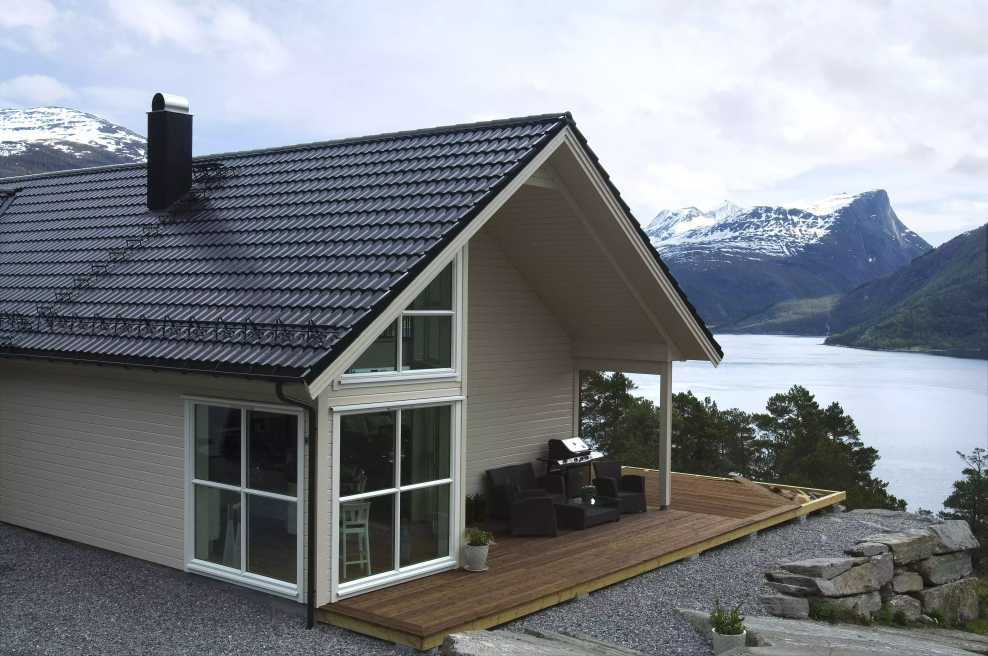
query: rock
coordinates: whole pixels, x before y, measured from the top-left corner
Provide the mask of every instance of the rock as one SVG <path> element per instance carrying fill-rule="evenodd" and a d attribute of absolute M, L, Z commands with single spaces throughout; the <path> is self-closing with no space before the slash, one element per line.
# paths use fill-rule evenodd
<path fill-rule="evenodd" d="M 893 576 L 893 561 L 890 555 L 874 557 L 829 580 L 832 587 L 832 592 L 825 587 L 821 587 L 821 595 L 829 597 L 842 597 L 861 594 L 880 590 L 882 586 L 891 581 Z"/>
<path fill-rule="evenodd" d="M 900 594 L 922 590 L 924 586 L 922 576 L 914 572 L 900 570 L 896 571 L 891 583 L 893 592 Z"/>
<path fill-rule="evenodd" d="M 839 557 L 835 558 L 814 558 L 780 564 L 782 569 L 792 573 L 816 578 L 831 579 L 855 566 L 868 562 L 865 558 Z"/>
<path fill-rule="evenodd" d="M 955 552 L 928 558 L 918 562 L 915 566 L 917 571 L 921 574 L 923 579 L 927 584 L 936 585 L 952 582 L 971 575 L 973 571 L 971 554 L 967 552 Z"/>
<path fill-rule="evenodd" d="M 903 564 L 926 558 L 933 555 L 934 539 L 926 530 L 918 529 L 909 529 L 895 533 L 886 533 L 878 534 L 867 537 L 862 541 L 880 543 L 889 547 L 893 555 L 895 564 Z"/>
<path fill-rule="evenodd" d="M 949 624 L 963 624 L 976 618 L 978 613 L 977 584 L 977 578 L 966 578 L 957 581 L 938 586 L 927 588 L 914 594 L 922 602 L 923 613 L 928 614 L 934 611 L 940 613 Z"/>
<path fill-rule="evenodd" d="M 796 597 L 804 597 L 815 596 L 819 594 L 818 591 L 812 590 L 807 588 L 794 585 L 769 581 L 767 584 L 770 588 L 784 595 Z"/>
<path fill-rule="evenodd" d="M 641 656 L 640 652 L 634 651 L 591 638 L 530 630 L 524 633 L 502 630 L 485 631 L 481 630 L 449 634 L 438 652 L 445 656 Z"/>
<path fill-rule="evenodd" d="M 917 621 L 922 614 L 922 604 L 916 599 L 907 595 L 896 595 L 887 602 L 887 607 L 895 613 L 902 613 L 906 620 L 910 622 Z"/>
<path fill-rule="evenodd" d="M 951 520 L 930 526 L 928 530 L 934 541 L 934 554 L 942 554 L 979 548 L 980 544 L 971 531 L 969 524 L 964 520 Z"/>
<path fill-rule="evenodd" d="M 830 606 L 843 608 L 852 612 L 862 617 L 870 617 L 881 609 L 882 605 L 882 600 L 879 592 L 871 592 L 867 593 L 837 598 L 812 598 L 808 600 L 811 609 L 817 611 L 822 607 Z"/>
<path fill-rule="evenodd" d="M 809 610 L 809 603 L 807 599 L 782 595 L 761 595 L 760 601 L 770 615 L 774 616 L 795 619 L 804 619 L 808 618 Z"/>
<path fill-rule="evenodd" d="M 922 624 L 930 626 L 936 626 L 937 624 L 936 620 L 929 616 L 924 614 L 921 614 L 917 621 Z"/>
<path fill-rule="evenodd" d="M 795 574 L 782 570 L 773 570 L 764 575 L 769 582 L 788 586 L 784 589 L 775 588 L 781 592 L 785 592 L 789 589 L 793 587 L 799 588 L 802 592 L 796 596 L 820 595 L 827 596 L 837 596 L 836 591 L 827 579 L 818 579 L 807 576 Z"/>
<path fill-rule="evenodd" d="M 889 552 L 889 546 L 874 542 L 861 542 L 845 550 L 846 554 L 857 557 L 865 557 L 878 555 Z"/>

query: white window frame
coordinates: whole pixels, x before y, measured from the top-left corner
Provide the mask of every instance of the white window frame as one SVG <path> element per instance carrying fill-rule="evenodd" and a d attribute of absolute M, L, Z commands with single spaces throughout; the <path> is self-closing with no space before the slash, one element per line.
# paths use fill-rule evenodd
<path fill-rule="evenodd" d="M 332 507 L 330 596 L 333 601 L 458 567 L 458 558 L 461 542 L 458 528 L 461 502 L 461 474 L 460 469 L 462 404 L 464 396 L 412 400 L 388 403 L 375 403 L 332 407 L 333 452 L 332 457 Z M 450 406 L 450 474 L 449 478 L 408 485 L 400 485 L 400 463 L 396 456 L 395 469 L 395 487 L 340 498 L 340 458 L 341 446 L 339 442 L 341 416 L 387 411 L 396 412 L 395 453 L 400 454 L 401 428 L 400 411 L 435 406 Z M 341 502 L 393 495 L 395 499 L 393 512 L 394 532 L 394 569 L 344 583 L 339 580 L 340 565 L 339 522 Z M 448 484 L 450 487 L 449 530 L 449 552 L 446 556 L 404 567 L 400 567 L 400 504 L 402 492 Z"/>
<path fill-rule="evenodd" d="M 185 550 L 185 570 L 303 602 L 305 593 L 304 580 L 304 519 L 305 497 L 304 471 L 305 449 L 305 416 L 301 409 L 290 406 L 204 397 L 183 396 L 185 403 Z M 242 500 L 249 495 L 294 502 L 296 506 L 296 584 L 252 573 L 246 570 L 247 542 L 246 503 L 241 502 L 240 554 L 242 567 L 238 569 L 195 558 L 195 485 L 241 493 Z M 297 497 L 248 488 L 246 484 L 247 440 L 247 413 L 251 410 L 295 416 L 297 425 Z M 195 478 L 195 409 L 197 405 L 215 406 L 239 409 L 241 413 L 241 486 L 236 486 Z"/>
<path fill-rule="evenodd" d="M 396 331 L 396 371 L 356 373 L 343 373 L 339 378 L 339 384 L 344 386 L 364 385 L 400 384 L 418 380 L 429 380 L 460 379 L 460 360 L 462 352 L 463 314 L 465 287 L 463 283 L 464 261 L 462 250 L 452 258 L 452 310 L 414 310 L 404 309 L 390 322 Z M 404 317 L 416 316 L 452 316 L 450 361 L 452 366 L 448 368 L 419 369 L 402 370 L 402 330 Z M 420 292 L 424 290 L 433 280 L 429 280 Z M 347 369 L 354 364 L 349 363 Z"/>

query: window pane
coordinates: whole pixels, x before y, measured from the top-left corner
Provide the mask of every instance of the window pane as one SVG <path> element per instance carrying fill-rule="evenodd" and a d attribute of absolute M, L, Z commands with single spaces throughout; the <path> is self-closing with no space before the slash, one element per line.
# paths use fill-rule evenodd
<path fill-rule="evenodd" d="M 247 494 L 247 571 L 260 575 L 296 584 L 297 574 L 297 516 L 296 503 Z"/>
<path fill-rule="evenodd" d="M 370 575 L 394 570 L 394 494 L 388 494 L 383 496 L 359 501 L 340 503 L 339 535 L 339 577 L 341 582 L 356 580 Z"/>
<path fill-rule="evenodd" d="M 404 316 L 402 320 L 402 370 L 451 368 L 452 316 Z"/>
<path fill-rule="evenodd" d="M 341 444 L 340 461 L 340 495 L 345 496 L 395 487 L 395 413 L 389 411 L 348 415 L 343 415 L 340 419 Z"/>
<path fill-rule="evenodd" d="M 408 307 L 409 310 L 452 310 L 452 288 L 453 280 L 452 269 L 452 262 L 428 285 Z"/>
<path fill-rule="evenodd" d="M 240 449 L 241 413 L 240 409 L 196 404 L 195 409 L 195 477 L 200 479 L 240 486 L 241 482 L 240 459 Z"/>
<path fill-rule="evenodd" d="M 450 493 L 449 484 L 419 489 L 401 493 L 400 537 L 401 541 L 400 556 L 402 567 L 431 560 L 449 555 L 449 525 Z"/>
<path fill-rule="evenodd" d="M 346 373 L 363 373 L 395 371 L 397 366 L 396 323 L 386 329 L 367 349 L 350 368 Z"/>
<path fill-rule="evenodd" d="M 450 477 L 450 433 L 451 407 L 449 405 L 433 407 L 402 410 L 401 453 L 401 485 L 407 485 Z"/>
<path fill-rule="evenodd" d="M 240 493 L 203 486 L 195 484 L 195 558 L 227 566 L 239 570 L 241 566 L 240 557 Z"/>
<path fill-rule="evenodd" d="M 250 410 L 247 415 L 248 443 L 247 484 L 250 488 L 293 496 L 297 496 L 298 445 L 298 418 L 293 415 Z"/>

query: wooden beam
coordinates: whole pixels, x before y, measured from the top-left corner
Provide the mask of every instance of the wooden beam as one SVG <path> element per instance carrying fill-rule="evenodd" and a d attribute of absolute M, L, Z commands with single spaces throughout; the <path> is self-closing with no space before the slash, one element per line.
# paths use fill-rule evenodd
<path fill-rule="evenodd" d="M 673 366 L 671 361 L 666 361 L 663 366 L 660 378 L 660 396 L 661 420 L 659 442 L 659 494 L 660 508 L 664 510 L 668 508 L 671 503 L 671 441 L 672 419 L 672 370 Z"/>

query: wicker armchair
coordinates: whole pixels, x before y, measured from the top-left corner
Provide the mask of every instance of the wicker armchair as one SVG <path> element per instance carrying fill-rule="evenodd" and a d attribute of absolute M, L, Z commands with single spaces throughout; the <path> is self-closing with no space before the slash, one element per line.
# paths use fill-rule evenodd
<path fill-rule="evenodd" d="M 603 461 L 594 462 L 596 477 L 593 482 L 599 496 L 618 498 L 620 509 L 623 514 L 647 512 L 645 482 L 644 477 L 636 475 L 622 475 L 622 466 L 618 463 Z"/>

